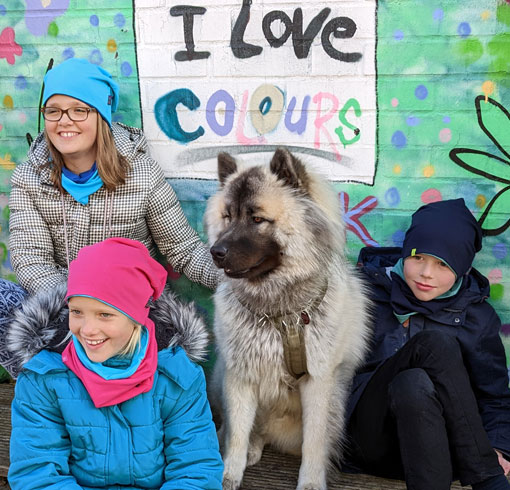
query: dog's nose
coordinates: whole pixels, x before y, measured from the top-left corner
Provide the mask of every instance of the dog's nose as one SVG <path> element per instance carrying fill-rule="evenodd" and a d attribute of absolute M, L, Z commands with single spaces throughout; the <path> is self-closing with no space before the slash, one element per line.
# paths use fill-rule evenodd
<path fill-rule="evenodd" d="M 215 261 L 220 261 L 224 260 L 227 254 L 228 250 L 225 246 L 221 245 L 215 245 L 211 247 L 210 251 Z"/>

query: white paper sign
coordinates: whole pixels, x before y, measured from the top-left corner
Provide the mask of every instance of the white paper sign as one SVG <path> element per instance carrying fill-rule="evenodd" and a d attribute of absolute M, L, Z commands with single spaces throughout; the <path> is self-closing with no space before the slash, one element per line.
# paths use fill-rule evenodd
<path fill-rule="evenodd" d="M 226 151 L 251 164 L 267 162 L 277 146 L 286 146 L 297 156 L 314 167 L 331 180 L 373 183 L 376 160 L 376 72 L 375 68 L 376 0 L 309 2 L 298 8 L 296 2 L 254 0 L 234 1 L 192 0 L 180 5 L 168 0 L 135 0 L 137 54 L 144 127 L 155 156 L 169 177 L 216 179 L 216 157 L 219 151 Z"/>

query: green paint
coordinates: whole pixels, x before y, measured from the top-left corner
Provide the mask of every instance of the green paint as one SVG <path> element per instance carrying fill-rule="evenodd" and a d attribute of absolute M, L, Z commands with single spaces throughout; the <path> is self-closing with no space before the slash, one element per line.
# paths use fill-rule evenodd
<path fill-rule="evenodd" d="M 0 243 L 0 258 L 1 262 L 4 262 L 7 258 L 8 250 L 7 252 L 7 247 L 5 243 Z"/>
<path fill-rule="evenodd" d="M 347 114 L 350 109 L 353 109 L 355 116 L 359 118 L 362 114 L 362 112 L 359 103 L 356 99 L 352 98 L 345 103 L 344 107 L 340 110 L 338 115 L 339 119 L 343 126 L 339 126 L 339 127 L 335 129 L 335 132 L 344 146 L 344 148 L 348 145 L 355 143 L 360 139 L 361 135 L 360 131 L 356 125 L 354 125 L 347 120 Z M 343 125 L 354 132 L 354 136 L 350 139 L 346 138 L 344 134 L 344 130 Z"/>
<path fill-rule="evenodd" d="M 492 61 L 489 68 L 493 74 L 493 78 L 506 87 L 510 87 L 510 79 L 508 75 L 510 71 L 510 32 L 506 32 L 495 35 L 487 44 L 487 52 L 492 56 Z"/>
<path fill-rule="evenodd" d="M 498 21 L 510 26 L 510 5 L 506 4 L 499 4 L 496 10 L 496 17 Z"/>
<path fill-rule="evenodd" d="M 470 65 L 474 63 L 480 59 L 483 55 L 483 46 L 481 42 L 476 38 L 469 38 L 460 41 L 457 47 L 457 51 L 459 55 L 463 60 L 466 65 Z"/>
<path fill-rule="evenodd" d="M 504 288 L 503 284 L 492 284 L 490 287 L 490 295 L 492 299 L 498 301 L 502 299 L 503 299 L 504 293 Z"/>
<path fill-rule="evenodd" d="M 59 31 L 59 29 L 56 23 L 55 22 L 51 22 L 48 27 L 48 34 L 51 36 L 55 37 L 58 35 Z"/>

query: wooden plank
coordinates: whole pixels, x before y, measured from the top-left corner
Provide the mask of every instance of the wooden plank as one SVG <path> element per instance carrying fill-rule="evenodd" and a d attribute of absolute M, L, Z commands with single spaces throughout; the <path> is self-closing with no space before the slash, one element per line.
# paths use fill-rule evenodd
<path fill-rule="evenodd" d="M 300 459 L 279 453 L 267 447 L 260 462 L 256 465 L 246 470 L 242 485 L 242 490 L 296 490 Z M 379 478 L 368 475 L 342 473 L 335 468 L 331 468 L 328 477 L 328 490 L 405 490 L 407 485 L 402 481 Z M 452 490 L 459 490 L 463 488 L 456 482 L 451 486 Z"/>
<path fill-rule="evenodd" d="M 0 386 L 0 476 L 5 477 L 7 474 L 9 462 L 9 445 L 11 425 L 10 408 L 14 392 L 14 383 L 1 383 Z"/>

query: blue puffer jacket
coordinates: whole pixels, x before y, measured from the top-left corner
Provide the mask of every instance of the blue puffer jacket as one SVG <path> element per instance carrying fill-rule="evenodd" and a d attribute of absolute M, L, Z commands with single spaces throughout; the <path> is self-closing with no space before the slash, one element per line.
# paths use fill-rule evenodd
<path fill-rule="evenodd" d="M 219 452 L 217 437 L 205 391 L 205 379 L 202 368 L 190 361 L 182 347 L 174 346 L 160 350 L 152 390 L 112 407 L 95 408 L 81 381 L 63 363 L 59 353 L 42 350 L 28 361 L 18 379 L 12 409 L 11 460 L 8 478 L 12 490 L 60 489 L 73 490 L 125 490 L 159 489 L 164 490 L 221 490 L 223 466 Z M 42 328 L 41 336 L 49 330 Z"/>
<path fill-rule="evenodd" d="M 467 287 L 459 292 L 457 300 L 454 304 L 430 316 L 418 314 L 409 317 L 409 324 L 406 328 L 396 319 L 390 304 L 391 281 L 386 268 L 393 266 L 400 257 L 400 248 L 365 248 L 361 250 L 358 262 L 370 286 L 370 296 L 376 305 L 373 312 L 374 324 L 373 343 L 371 351 L 364 365 L 355 376 L 348 406 L 348 415 L 350 416 L 366 385 L 379 366 L 390 357 L 418 332 L 429 329 L 438 329 L 455 337 L 459 342 L 465 363 L 478 404 L 483 423 L 493 447 L 510 454 L 510 395 L 508 374 L 504 348 L 499 334 L 501 326 L 500 320 L 494 309 L 485 301 L 489 295 L 489 284 L 486 278 L 473 268 L 469 274 Z"/>

